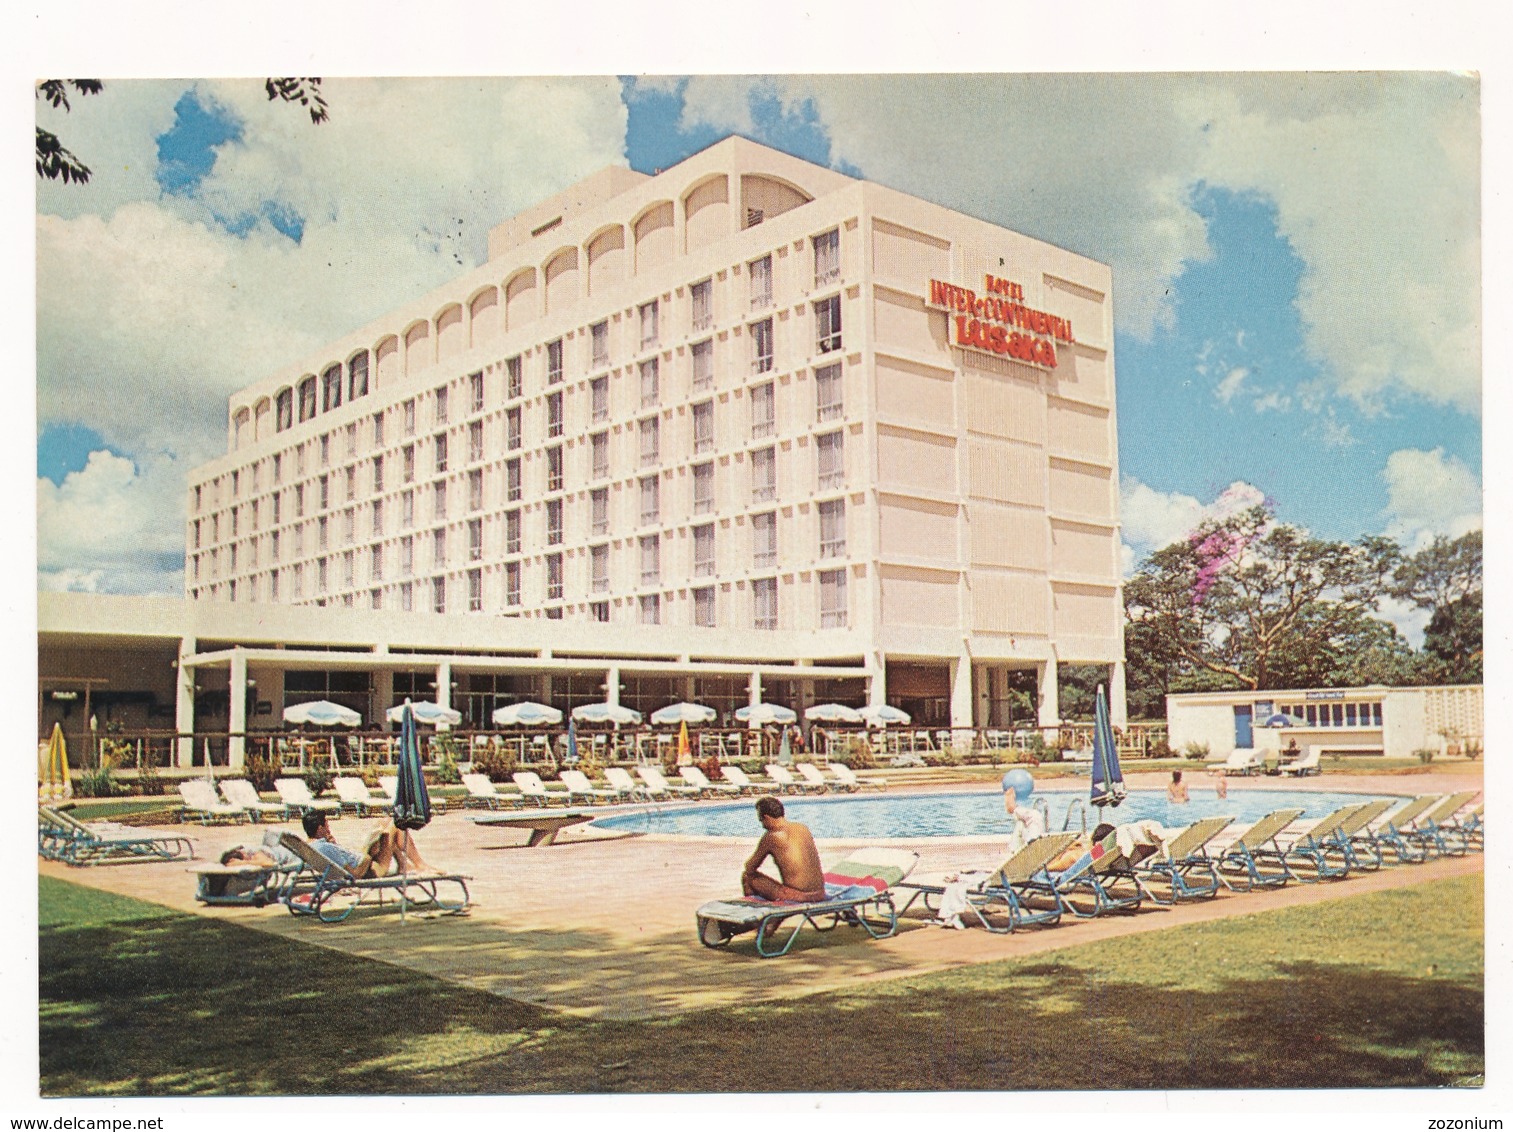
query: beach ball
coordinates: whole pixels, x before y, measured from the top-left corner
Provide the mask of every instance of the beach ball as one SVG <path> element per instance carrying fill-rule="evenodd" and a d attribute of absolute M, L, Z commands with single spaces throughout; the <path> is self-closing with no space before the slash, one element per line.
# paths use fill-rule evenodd
<path fill-rule="evenodd" d="M 1005 793 L 1012 789 L 1015 793 L 1018 800 L 1023 801 L 1031 795 L 1034 789 L 1034 780 L 1030 773 L 1023 769 L 1016 768 L 1005 773 L 1002 778 L 1002 788 Z"/>

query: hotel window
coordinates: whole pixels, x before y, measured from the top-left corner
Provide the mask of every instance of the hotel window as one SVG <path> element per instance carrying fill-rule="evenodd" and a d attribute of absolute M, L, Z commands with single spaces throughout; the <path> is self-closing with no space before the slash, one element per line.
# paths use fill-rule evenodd
<path fill-rule="evenodd" d="M 693 511 L 697 516 L 714 512 L 715 501 L 714 480 L 714 465 L 712 461 L 695 466 L 693 470 Z"/>
<path fill-rule="evenodd" d="M 751 436 L 756 439 L 772 436 L 775 428 L 775 394 L 773 382 L 767 382 L 752 388 L 750 392 Z"/>
<path fill-rule="evenodd" d="M 847 623 L 846 572 L 843 570 L 819 571 L 820 628 L 845 628 Z"/>
<path fill-rule="evenodd" d="M 563 559 L 560 553 L 547 555 L 545 560 L 547 588 L 547 600 L 561 600 L 563 596 Z"/>
<path fill-rule="evenodd" d="M 659 461 L 659 422 L 657 418 L 653 417 L 640 420 L 638 425 L 640 444 L 640 462 L 643 467 L 655 464 Z"/>
<path fill-rule="evenodd" d="M 353 357 L 348 364 L 349 400 L 366 395 L 369 391 L 369 359 L 367 351 L 362 351 Z"/>
<path fill-rule="evenodd" d="M 270 555 L 271 562 L 278 562 L 280 558 L 280 547 L 281 537 L 280 532 L 274 531 L 271 536 Z M 198 558 L 195 563 L 198 564 Z"/>
<path fill-rule="evenodd" d="M 820 558 L 830 558 L 844 556 L 846 552 L 846 517 L 844 500 L 831 500 L 819 503 L 817 508 L 819 519 L 820 540 L 819 553 Z"/>
<path fill-rule="evenodd" d="M 639 480 L 641 524 L 646 525 L 659 523 L 660 514 L 659 495 L 659 476 L 653 475 Z"/>
<path fill-rule="evenodd" d="M 777 495 L 775 450 L 770 447 L 751 452 L 752 486 L 752 502 L 764 502 L 774 500 Z"/>
<path fill-rule="evenodd" d="M 400 590 L 400 606 L 402 611 L 407 612 L 413 611 L 413 585 L 409 582 L 401 583 Z"/>
<path fill-rule="evenodd" d="M 345 429 L 345 436 L 346 442 L 345 453 L 348 459 L 355 457 L 357 450 L 357 424 L 353 422 L 347 425 Z"/>
<path fill-rule="evenodd" d="M 432 561 L 433 567 L 439 569 L 445 567 L 447 560 L 447 533 L 445 528 L 438 528 L 433 531 L 433 550 Z"/>
<path fill-rule="evenodd" d="M 237 552 L 238 548 L 234 544 L 229 547 L 228 558 L 228 574 L 234 574 L 237 570 L 237 560 L 238 556 Z"/>
<path fill-rule="evenodd" d="M 446 585 L 444 577 L 435 577 L 433 581 L 433 612 L 438 613 L 444 613 L 446 609 Z"/>
<path fill-rule="evenodd" d="M 776 565 L 778 556 L 777 539 L 777 517 L 775 511 L 752 516 L 753 566 L 757 568 L 767 567 Z"/>
<path fill-rule="evenodd" d="M 468 523 L 468 557 L 470 561 L 477 561 L 483 558 L 483 523 L 481 519 L 470 519 Z"/>
<path fill-rule="evenodd" d="M 375 588 L 370 590 L 369 597 L 371 610 L 378 611 L 382 609 L 382 590 Z"/>
<path fill-rule="evenodd" d="M 330 503 L 329 478 L 325 475 L 321 475 L 317 480 L 318 488 L 319 509 L 324 510 L 329 509 Z"/>
<path fill-rule="evenodd" d="M 293 528 L 294 544 L 294 552 L 296 557 L 301 557 L 304 553 L 304 524 L 298 524 Z M 214 565 L 214 557 L 212 557 L 212 562 Z"/>
<path fill-rule="evenodd" d="M 609 388 L 607 376 L 602 376 L 591 380 L 590 385 L 592 420 L 596 423 L 608 420 L 609 414 Z"/>
<path fill-rule="evenodd" d="M 646 408 L 655 407 L 659 402 L 659 366 L 658 359 L 653 358 L 640 364 L 641 407 Z"/>
<path fill-rule="evenodd" d="M 547 466 L 547 491 L 561 491 L 564 486 L 563 450 L 560 445 L 546 450 Z"/>
<path fill-rule="evenodd" d="M 591 535 L 602 535 L 607 533 L 609 528 L 608 511 L 608 488 L 599 488 L 593 490 L 590 495 L 591 509 Z"/>
<path fill-rule="evenodd" d="M 272 458 L 272 478 L 274 486 L 282 483 L 282 454 L 275 454 Z M 199 503 L 198 487 L 196 490 L 196 508 L 198 511 Z"/>
<path fill-rule="evenodd" d="M 472 421 L 469 426 L 469 462 L 478 462 L 484 458 L 484 425 L 482 421 Z"/>
<path fill-rule="evenodd" d="M 355 465 L 349 465 L 345 470 L 344 476 L 345 480 L 345 502 L 353 502 L 357 495 L 357 470 Z"/>
<path fill-rule="evenodd" d="M 563 412 L 563 394 L 559 391 L 548 395 L 546 399 L 547 421 L 547 438 L 554 438 L 562 436 L 564 427 Z"/>
<path fill-rule="evenodd" d="M 344 588 L 350 588 L 354 585 L 355 569 L 353 552 L 349 551 L 342 554 L 342 572 Z"/>
<path fill-rule="evenodd" d="M 448 412 L 449 390 L 445 387 L 435 389 L 435 408 L 434 423 L 439 425 L 448 423 Z"/>
<path fill-rule="evenodd" d="M 447 472 L 448 462 L 448 437 L 446 433 L 436 435 L 434 439 L 435 469 L 435 474 L 441 474 Z"/>
<path fill-rule="evenodd" d="M 248 543 L 248 567 L 254 570 L 258 565 L 259 553 L 258 551 L 259 541 L 254 538 Z"/>
<path fill-rule="evenodd" d="M 772 285 L 772 257 L 768 255 L 750 262 L 748 266 L 750 287 L 750 306 L 752 310 L 764 309 L 770 306 L 773 300 Z"/>
<path fill-rule="evenodd" d="M 402 407 L 403 425 L 403 436 L 408 437 L 415 436 L 416 426 L 416 402 L 412 399 L 405 402 Z"/>
<path fill-rule="evenodd" d="M 447 482 L 443 480 L 435 483 L 433 489 L 433 518 L 437 520 L 444 520 L 447 515 L 448 487 Z"/>
<path fill-rule="evenodd" d="M 714 368 L 713 361 L 714 355 L 712 339 L 696 343 L 691 348 L 692 370 L 692 385 L 695 390 L 711 388 L 713 382 Z"/>
<path fill-rule="evenodd" d="M 821 490 L 844 486 L 845 479 L 844 458 L 844 433 L 837 431 L 816 437 L 816 450 L 818 477 L 818 486 Z"/>
<path fill-rule="evenodd" d="M 376 494 L 384 491 L 383 456 L 375 456 L 372 460 L 372 472 L 373 490 Z"/>
<path fill-rule="evenodd" d="M 815 287 L 820 287 L 838 279 L 840 274 L 839 235 L 837 228 L 813 238 Z"/>
<path fill-rule="evenodd" d="M 639 538 L 640 560 L 640 577 L 642 585 L 657 584 L 660 580 L 660 540 L 657 534 Z"/>
<path fill-rule="evenodd" d="M 707 329 L 713 324 L 712 299 L 712 280 L 706 279 L 692 285 L 690 289 L 691 309 L 691 328 L 695 333 Z"/>
<path fill-rule="evenodd" d="M 591 435 L 591 453 L 592 477 L 596 479 L 606 478 L 609 474 L 609 435 L 607 431 L 603 431 Z"/>
<path fill-rule="evenodd" d="M 275 400 L 276 408 L 276 432 L 282 432 L 292 427 L 293 421 L 293 390 L 285 389 L 278 393 Z"/>
<path fill-rule="evenodd" d="M 563 541 L 563 502 L 559 499 L 547 501 L 545 508 L 546 539 L 547 545 L 561 545 Z"/>
<path fill-rule="evenodd" d="M 693 528 L 694 542 L 693 572 L 696 577 L 709 577 L 715 575 L 716 561 L 715 526 L 711 523 Z"/>
<path fill-rule="evenodd" d="M 211 517 L 211 543 L 219 542 L 220 518 L 218 514 Z"/>
<path fill-rule="evenodd" d="M 415 521 L 414 492 L 406 491 L 400 496 L 401 510 L 401 529 L 407 529 L 413 528 Z"/>
<path fill-rule="evenodd" d="M 342 518 L 343 530 L 343 540 L 345 545 L 351 545 L 355 540 L 355 511 L 349 508 L 343 512 Z"/>
<path fill-rule="evenodd" d="M 711 400 L 693 406 L 692 413 L 693 447 L 694 454 L 702 454 L 712 451 L 714 446 L 714 406 Z"/>
<path fill-rule="evenodd" d="M 598 593 L 608 592 L 609 586 L 609 547 L 606 543 L 590 547 L 590 580 L 591 592 Z"/>
<path fill-rule="evenodd" d="M 516 458 L 506 462 L 506 493 L 508 502 L 518 502 L 522 497 L 522 472 L 520 459 Z"/>
<path fill-rule="evenodd" d="M 521 570 L 519 562 L 510 562 L 505 565 L 505 605 L 511 607 L 519 606 L 521 602 Z"/>
<path fill-rule="evenodd" d="M 590 604 L 590 614 L 592 620 L 601 623 L 609 623 L 609 603 L 605 601 L 595 601 Z"/>
<path fill-rule="evenodd" d="M 325 594 L 329 589 L 328 576 L 328 560 L 322 556 L 317 563 L 317 593 Z"/>
<path fill-rule="evenodd" d="M 235 538 L 239 532 L 239 517 L 240 507 L 233 506 L 230 511 L 231 527 L 230 531 L 231 537 Z"/>
<path fill-rule="evenodd" d="M 609 330 L 607 320 L 593 324 L 590 329 L 591 339 L 591 365 L 600 366 L 608 364 L 609 358 Z"/>
<path fill-rule="evenodd" d="M 468 474 L 468 506 L 470 511 L 478 511 L 484 508 L 484 470 L 480 468 L 471 470 Z"/>
<path fill-rule="evenodd" d="M 758 630 L 775 630 L 778 626 L 777 582 L 775 578 L 753 580 L 752 587 L 753 615 L 753 627 Z"/>
<path fill-rule="evenodd" d="M 697 589 L 693 591 L 693 613 L 695 626 L 712 628 L 716 627 L 715 597 L 714 587 L 710 586 Z"/>
<path fill-rule="evenodd" d="M 300 411 L 299 420 L 302 422 L 313 418 L 317 411 L 317 396 L 316 379 L 312 376 L 301 381 L 298 387 L 299 391 Z"/>
<path fill-rule="evenodd" d="M 561 338 L 547 344 L 547 384 L 557 384 L 563 380 L 563 346 Z"/>
<path fill-rule="evenodd" d="M 522 411 L 518 406 L 507 411 L 506 416 L 506 442 L 507 450 L 518 450 L 522 444 Z"/>
<path fill-rule="evenodd" d="M 642 595 L 639 599 L 640 623 L 644 625 L 660 625 L 660 595 L 652 594 L 650 595 Z"/>
<path fill-rule="evenodd" d="M 414 570 L 414 545 L 412 536 L 404 536 L 400 541 L 400 577 L 412 577 Z"/>
<path fill-rule="evenodd" d="M 261 501 L 254 499 L 251 504 L 251 528 L 254 532 L 260 529 L 260 505 Z"/>
<path fill-rule="evenodd" d="M 468 612 L 479 612 L 483 609 L 482 592 L 482 575 L 480 569 L 473 569 L 468 572 Z"/>
<path fill-rule="evenodd" d="M 383 501 L 374 501 L 371 506 L 371 537 L 381 537 L 383 533 Z"/>
<path fill-rule="evenodd" d="M 295 488 L 295 517 L 301 519 L 304 515 L 305 497 L 304 484 L 297 484 Z M 212 541 L 218 541 L 218 517 L 212 517 Z"/>
<path fill-rule="evenodd" d="M 382 446 L 384 443 L 384 413 L 381 411 L 374 414 L 372 419 L 373 441 L 374 446 Z"/>
<path fill-rule="evenodd" d="M 370 551 L 370 580 L 375 581 L 383 580 L 383 546 L 373 546 Z"/>
<path fill-rule="evenodd" d="M 412 483 L 415 477 L 415 451 L 413 445 L 406 445 L 402 451 L 402 483 Z"/>
<path fill-rule="evenodd" d="M 658 304 L 657 299 L 639 306 L 641 341 L 642 349 L 653 347 L 657 345 L 659 336 L 658 331 Z"/>
<path fill-rule="evenodd" d="M 305 445 L 301 444 L 295 448 L 296 475 L 300 477 L 304 476 L 306 468 Z"/>
<path fill-rule="evenodd" d="M 841 302 L 839 294 L 814 304 L 814 309 L 817 339 L 817 352 L 823 354 L 840 350 L 842 345 L 841 320 Z"/>
<path fill-rule="evenodd" d="M 769 318 L 750 325 L 749 332 L 752 345 L 752 372 L 758 374 L 772 371 L 774 363 L 773 321 Z"/>
<path fill-rule="evenodd" d="M 506 360 L 506 375 L 507 381 L 506 400 L 521 397 L 523 389 L 522 368 L 522 359 L 518 355 Z"/>
<path fill-rule="evenodd" d="M 192 525 L 192 548 L 199 549 L 201 545 L 201 520 L 195 520 Z"/>
<path fill-rule="evenodd" d="M 518 508 L 505 513 L 505 551 L 510 554 L 517 553 L 521 551 L 521 513 Z"/>
<path fill-rule="evenodd" d="M 342 367 L 338 364 L 328 368 L 322 375 L 322 411 L 329 411 L 340 406 L 342 402 Z"/>
<path fill-rule="evenodd" d="M 270 601 L 278 602 L 279 598 L 279 571 L 274 570 L 269 573 L 269 595 Z M 196 562 L 196 573 L 198 573 L 198 562 Z"/>
<path fill-rule="evenodd" d="M 483 411 L 485 404 L 485 392 L 484 375 L 482 370 L 469 375 L 469 384 L 471 412 L 475 413 Z"/>

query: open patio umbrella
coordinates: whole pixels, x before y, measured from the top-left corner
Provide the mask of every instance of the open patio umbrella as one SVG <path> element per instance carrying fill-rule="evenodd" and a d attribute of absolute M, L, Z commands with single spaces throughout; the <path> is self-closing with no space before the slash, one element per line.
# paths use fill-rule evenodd
<path fill-rule="evenodd" d="M 1091 803 L 1096 806 L 1117 806 L 1124 800 L 1126 793 L 1109 715 L 1104 685 L 1097 687 L 1093 741 L 1093 762 L 1091 770 Z"/>
<path fill-rule="evenodd" d="M 322 700 L 287 706 L 283 713 L 283 720 L 288 723 L 322 726 L 336 726 L 356 727 L 361 725 L 362 719 L 359 713 L 345 706 L 328 701 Z"/>
<path fill-rule="evenodd" d="M 1268 717 L 1261 726 L 1276 728 L 1303 726 L 1303 721 L 1285 713 L 1277 713 Z"/>
<path fill-rule="evenodd" d="M 718 714 L 714 708 L 699 704 L 686 702 L 679 702 L 659 709 L 650 715 L 650 722 L 657 726 L 669 726 L 682 723 L 700 724 L 713 722 Z"/>
<path fill-rule="evenodd" d="M 575 721 L 570 718 L 567 733 L 567 752 L 564 759 L 564 765 L 575 766 L 579 763 L 579 757 Z"/>
<path fill-rule="evenodd" d="M 806 720 L 831 723 L 861 724 L 865 717 L 858 710 L 842 704 L 833 703 L 810 706 L 804 713 Z"/>
<path fill-rule="evenodd" d="M 553 707 L 529 701 L 525 701 L 500 708 L 493 712 L 492 719 L 495 724 L 502 726 L 513 726 L 518 725 L 533 726 L 550 725 L 560 723 L 562 718 L 561 711 Z"/>
<path fill-rule="evenodd" d="M 71 797 L 73 792 L 69 770 L 66 743 L 60 723 L 56 723 L 39 763 L 39 802 L 44 803 L 60 801 Z"/>
<path fill-rule="evenodd" d="M 431 819 L 431 804 L 423 773 L 415 719 L 408 702 L 401 707 L 401 732 L 399 748 L 395 799 L 392 810 L 395 825 L 402 829 L 415 830 L 425 827 Z"/>
<path fill-rule="evenodd" d="M 461 723 L 462 717 L 460 711 L 429 701 L 410 704 L 408 700 L 403 704 L 394 706 L 386 712 L 386 719 L 390 722 L 402 722 L 406 707 L 411 709 L 416 724 L 430 725 L 434 726 L 443 724 L 453 726 Z"/>
<path fill-rule="evenodd" d="M 912 717 L 906 712 L 887 704 L 869 705 L 858 710 L 860 715 L 864 721 L 870 725 L 883 727 L 891 724 L 906 725 L 912 723 Z"/>
<path fill-rule="evenodd" d="M 637 724 L 642 718 L 640 713 L 617 704 L 605 703 L 593 703 L 573 708 L 571 715 L 572 720 L 590 723 Z"/>
<path fill-rule="evenodd" d="M 736 710 L 735 717 L 738 721 L 755 726 L 763 726 L 769 724 L 791 724 L 797 721 L 797 714 L 785 706 L 763 702 L 753 705 L 748 705 Z"/>

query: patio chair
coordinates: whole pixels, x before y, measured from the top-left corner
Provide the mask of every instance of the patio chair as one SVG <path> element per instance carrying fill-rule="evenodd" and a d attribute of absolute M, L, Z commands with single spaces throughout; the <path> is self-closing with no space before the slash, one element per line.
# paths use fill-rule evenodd
<path fill-rule="evenodd" d="M 342 804 L 339 800 L 329 799 L 318 800 L 313 796 L 304 780 L 297 778 L 281 778 L 275 780 L 275 788 L 283 801 L 290 809 L 300 812 L 316 811 L 328 814 L 337 814 L 342 810 Z"/>
<path fill-rule="evenodd" d="M 775 785 L 761 780 L 753 780 L 738 766 L 731 764 L 726 764 L 721 767 L 722 774 L 726 780 L 737 787 L 742 794 L 749 795 L 756 795 L 768 793 L 775 790 Z"/>
<path fill-rule="evenodd" d="M 1326 843 L 1338 849 L 1348 867 L 1359 871 L 1380 869 L 1384 862 L 1384 857 L 1374 839 L 1369 836 L 1368 830 L 1370 825 L 1382 818 L 1393 805 L 1394 800 L 1389 798 L 1376 800 L 1362 805 L 1342 823 L 1335 833 L 1326 839 Z"/>
<path fill-rule="evenodd" d="M 648 765 L 638 765 L 635 769 L 654 797 L 667 798 L 675 796 L 689 798 L 699 796 L 700 790 L 685 783 L 681 784 L 669 783 L 659 768 Z"/>
<path fill-rule="evenodd" d="M 927 765 L 922 755 L 914 751 L 896 753 L 891 759 L 890 766 L 897 769 L 914 768 L 923 768 Z"/>
<path fill-rule="evenodd" d="M 1113 911 L 1137 910 L 1144 899 L 1145 892 L 1118 842 L 1118 831 L 1114 830 L 1092 844 L 1082 857 L 1065 869 L 1032 878 L 1021 885 L 1022 897 L 1038 894 L 1048 897 L 1078 918 L 1091 918 Z M 1091 898 L 1091 905 L 1084 907 L 1074 902 L 1073 897 Z"/>
<path fill-rule="evenodd" d="M 537 773 L 526 771 L 512 772 L 512 779 L 525 800 L 537 806 L 543 806 L 561 803 L 565 804 L 570 800 L 567 789 L 549 790 Z"/>
<path fill-rule="evenodd" d="M 1378 857 L 1384 858 L 1384 852 L 1390 848 L 1398 863 L 1422 863 L 1428 859 L 1428 852 L 1423 846 L 1410 841 L 1407 835 L 1414 823 L 1438 802 L 1443 800 L 1443 795 L 1427 794 L 1401 801 L 1398 809 L 1387 815 L 1373 827 L 1357 833 L 1357 839 L 1369 838 Z"/>
<path fill-rule="evenodd" d="M 195 778 L 182 781 L 176 786 L 184 802 L 179 816 L 181 821 L 197 820 L 206 825 L 222 821 L 239 822 L 252 817 L 245 808 L 222 800 L 212 784 L 203 779 Z"/>
<path fill-rule="evenodd" d="M 1484 816 L 1484 805 L 1479 805 L 1461 817 L 1454 819 L 1454 823 L 1468 849 L 1484 850 L 1485 821 Z"/>
<path fill-rule="evenodd" d="M 909 875 L 918 859 L 917 852 L 876 846 L 852 850 L 845 858 L 825 869 L 826 900 L 804 903 L 772 902 L 749 896 L 706 903 L 697 910 L 696 923 L 700 941 L 708 948 L 725 948 L 735 936 L 754 931 L 756 953 L 767 959 L 788 953 L 806 924 L 824 933 L 842 924 L 860 927 L 870 939 L 888 938 L 897 932 L 898 915 L 890 890 Z M 783 923 L 797 919 L 785 936 L 777 937 Z"/>
<path fill-rule="evenodd" d="M 1281 848 L 1275 839 L 1304 813 L 1301 808 L 1276 810 L 1265 815 L 1236 837 L 1217 857 L 1216 865 L 1222 884 L 1231 890 L 1247 892 L 1259 888 L 1275 888 L 1284 886 L 1294 876 L 1282 861 Z"/>
<path fill-rule="evenodd" d="M 883 791 L 887 789 L 887 779 L 875 778 L 863 779 L 858 777 L 848 764 L 833 761 L 829 766 L 835 785 L 847 792 L 853 793 L 863 789 Z"/>
<path fill-rule="evenodd" d="M 1216 816 L 1198 820 L 1164 841 L 1159 851 L 1136 866 L 1135 871 L 1148 896 L 1157 904 L 1170 905 L 1185 901 L 1214 897 L 1222 885 L 1215 860 L 1207 853 L 1207 846 L 1221 831 L 1234 821 L 1234 817 Z"/>
<path fill-rule="evenodd" d="M 451 873 L 396 873 L 385 877 L 357 878 L 348 869 L 326 857 L 312 845 L 294 834 L 284 833 L 280 839 L 283 846 L 299 856 L 305 867 L 288 880 L 280 891 L 280 898 L 293 915 L 312 916 L 324 923 L 342 922 L 359 904 L 373 896 L 381 906 L 389 894 L 395 895 L 402 918 L 410 908 L 426 909 L 445 914 L 463 914 L 470 906 L 466 875 Z M 299 883 L 307 878 L 313 878 L 306 888 Z"/>
<path fill-rule="evenodd" d="M 569 803 L 578 798 L 583 798 L 590 802 L 601 801 L 614 802 L 619 796 L 619 791 L 612 787 L 596 787 L 583 771 L 576 770 L 561 770 L 558 777 L 567 789 Z"/>
<path fill-rule="evenodd" d="M 608 786 L 616 791 L 618 798 L 622 800 L 652 799 L 653 795 L 649 787 L 632 779 L 628 771 L 622 767 L 606 767 L 604 773 Z"/>
<path fill-rule="evenodd" d="M 1278 841 L 1275 849 L 1254 850 L 1257 857 L 1273 860 L 1285 867 L 1293 878 L 1308 884 L 1328 879 L 1341 879 L 1348 875 L 1350 865 L 1348 857 L 1341 852 L 1337 844 L 1338 832 L 1361 807 L 1371 803 L 1351 803 L 1338 808 L 1316 822 L 1284 846 Z M 1312 868 L 1312 873 L 1298 871 L 1297 864 L 1305 864 Z M 1338 863 L 1331 861 L 1331 854 L 1339 855 Z"/>
<path fill-rule="evenodd" d="M 1410 842 L 1422 848 L 1425 853 L 1432 856 L 1463 855 L 1468 851 L 1468 843 L 1461 835 L 1452 817 L 1473 800 L 1479 792 L 1473 790 L 1448 795 L 1429 809 L 1405 835 Z"/>
<path fill-rule="evenodd" d="M 829 793 L 830 783 L 823 775 L 817 767 L 810 763 L 796 763 L 794 768 L 805 783 L 814 789 L 815 793 Z"/>
<path fill-rule="evenodd" d="M 1321 774 L 1319 749 L 1311 747 L 1308 752 L 1298 759 L 1281 763 L 1279 769 L 1280 773 L 1300 778 L 1309 775 L 1317 775 Z"/>
<path fill-rule="evenodd" d="M 1028 843 L 995 869 L 982 871 L 968 870 L 901 881 L 898 888 L 911 890 L 911 895 L 898 914 L 905 914 L 917 898 L 928 911 L 938 911 L 952 886 L 959 886 L 967 908 L 987 931 L 1001 934 L 1036 924 L 1056 925 L 1063 911 L 1060 901 L 1051 900 L 1049 908 L 1035 909 L 1026 898 L 1033 892 L 1044 893 L 1052 882 L 1046 867 L 1079 839 L 1075 832 L 1046 834 Z M 995 927 L 987 914 L 1000 904 L 1007 918 L 1007 926 Z"/>
<path fill-rule="evenodd" d="M 1220 768 L 1226 776 L 1238 774 L 1244 776 L 1248 776 L 1264 768 L 1265 762 L 1263 754 L 1254 748 L 1235 748 L 1227 757 Z"/>
<path fill-rule="evenodd" d="M 824 792 L 826 788 L 822 784 L 818 787 L 807 781 L 797 781 L 787 768 L 775 763 L 768 763 L 765 768 L 768 777 L 782 793 L 796 793 L 811 794 Z"/>
<path fill-rule="evenodd" d="M 278 900 L 280 893 L 304 867 L 300 858 L 283 846 L 280 831 L 269 829 L 264 834 L 259 849 L 272 857 L 275 863 L 270 866 L 243 861 L 235 864 L 208 862 L 188 869 L 197 878 L 195 899 L 205 904 L 215 906 L 262 906 Z"/>
<path fill-rule="evenodd" d="M 397 800 L 398 775 L 381 775 L 378 779 L 380 789 L 391 805 Z"/>
<path fill-rule="evenodd" d="M 388 811 L 392 805 L 391 800 L 381 792 L 377 795 L 373 794 L 365 782 L 360 778 L 349 776 L 343 776 L 333 779 L 333 787 L 343 808 L 350 808 L 358 817 Z"/>
<path fill-rule="evenodd" d="M 461 774 L 461 780 L 468 793 L 464 801 L 465 807 L 482 808 L 493 810 L 504 808 L 518 808 L 524 804 L 525 798 L 519 793 L 503 793 L 498 791 L 493 781 L 486 774 L 476 773 Z"/>
<path fill-rule="evenodd" d="M 137 863 L 193 859 L 194 843 L 185 836 L 146 834 L 140 829 L 109 822 L 83 823 L 66 812 L 49 807 L 39 807 L 39 852 L 45 857 L 75 866 Z"/>
<path fill-rule="evenodd" d="M 730 797 L 738 796 L 743 792 L 739 786 L 729 782 L 715 782 L 709 779 L 703 770 L 696 766 L 687 766 L 679 768 L 680 775 L 686 783 L 698 790 L 699 796 L 711 798 L 723 796 Z"/>
<path fill-rule="evenodd" d="M 265 816 L 281 821 L 289 819 L 288 808 L 285 803 L 264 801 L 252 782 L 246 779 L 227 779 L 220 782 L 220 790 L 229 803 L 239 807 L 248 813 L 254 822 L 258 822 Z"/>

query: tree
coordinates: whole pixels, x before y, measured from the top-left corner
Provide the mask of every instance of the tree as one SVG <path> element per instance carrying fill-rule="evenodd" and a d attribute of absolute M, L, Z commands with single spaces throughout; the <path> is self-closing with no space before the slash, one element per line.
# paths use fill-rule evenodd
<path fill-rule="evenodd" d="M 1482 680 L 1483 637 L 1482 620 L 1483 535 L 1479 529 L 1453 540 L 1439 535 L 1424 550 L 1403 558 L 1396 568 L 1392 594 L 1432 613 L 1425 634 L 1421 677 L 1429 682 L 1472 683 Z"/>
<path fill-rule="evenodd" d="M 63 181 L 67 183 L 87 183 L 91 175 L 90 169 L 64 147 L 55 134 L 36 127 L 36 172 L 40 178 Z M 270 101 L 281 101 L 302 106 L 308 110 L 313 124 L 318 125 L 329 120 L 329 112 L 321 90 L 322 78 L 267 78 L 265 82 L 265 91 Z M 52 106 L 71 112 L 68 94 L 69 86 L 80 95 L 100 94 L 104 88 L 103 81 L 92 79 L 55 80 L 42 81 L 37 88 L 36 97 L 47 100 Z"/>

